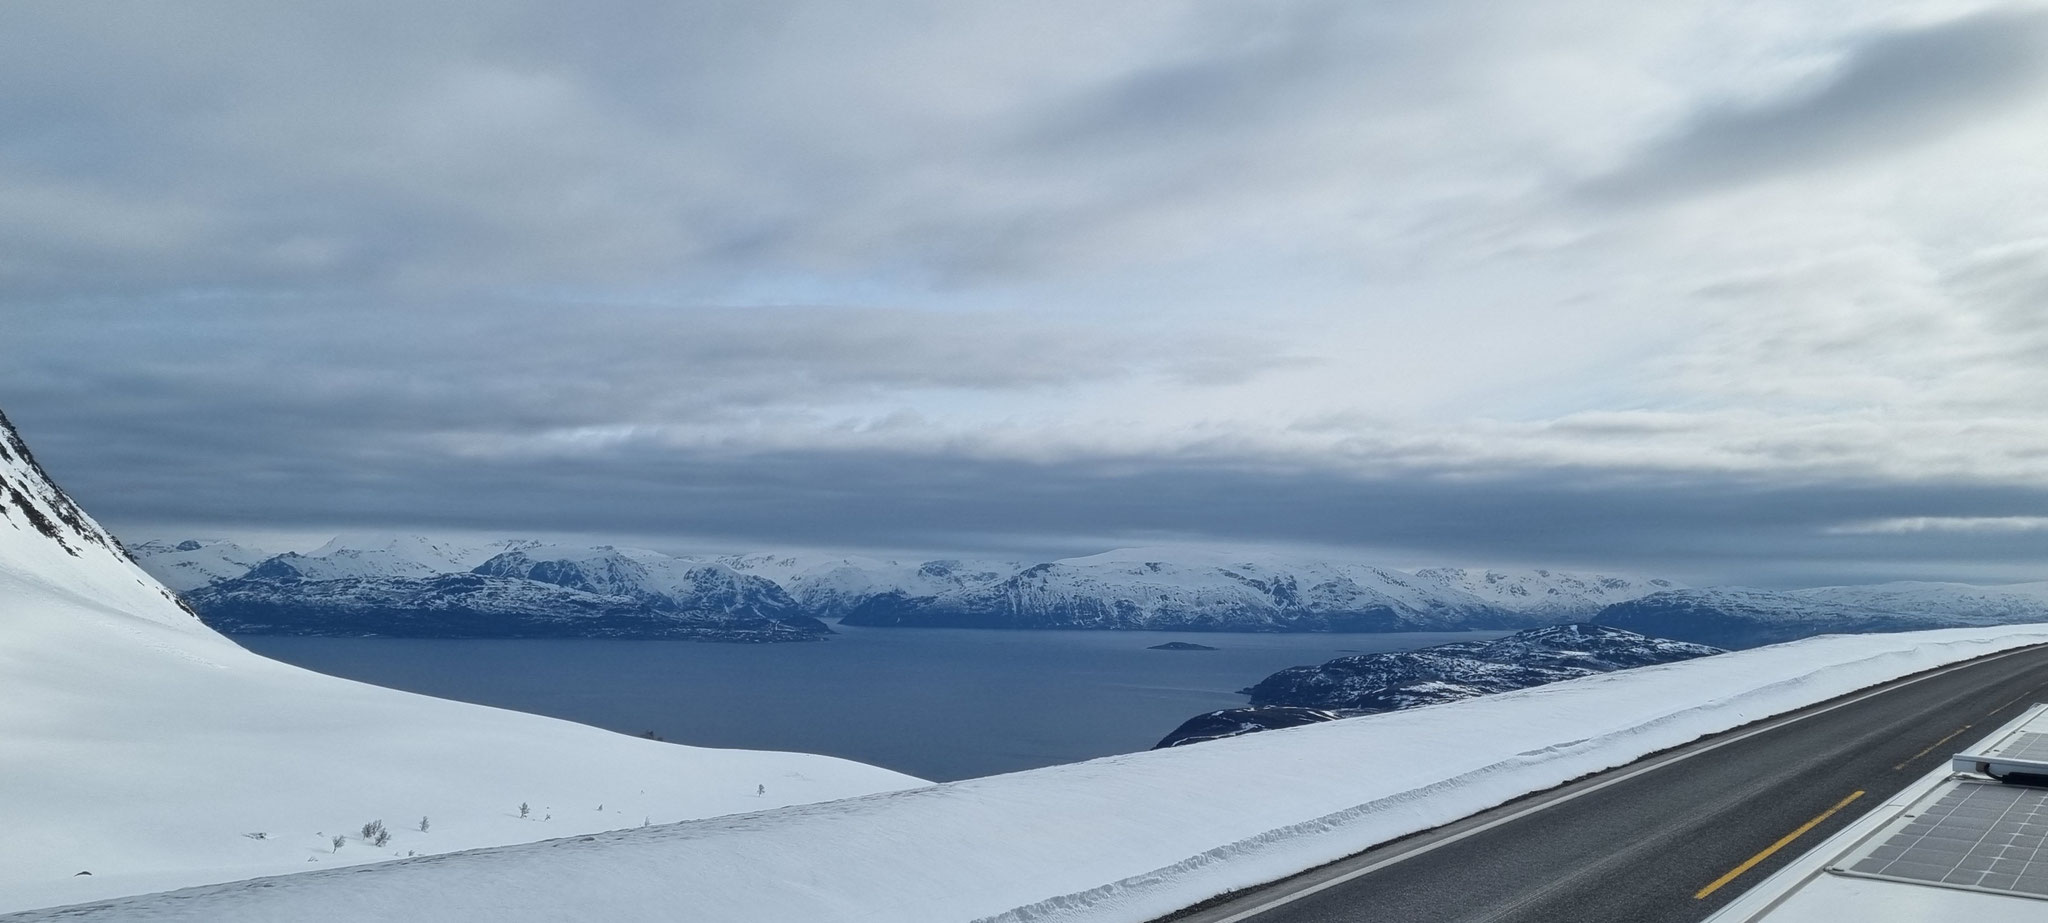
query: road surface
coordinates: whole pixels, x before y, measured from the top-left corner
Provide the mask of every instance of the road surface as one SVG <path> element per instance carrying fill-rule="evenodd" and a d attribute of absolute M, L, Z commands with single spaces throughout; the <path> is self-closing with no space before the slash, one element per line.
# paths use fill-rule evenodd
<path fill-rule="evenodd" d="M 1924 774 L 2048 694 L 2048 647 L 2032 648 L 1945 668 L 1680 748 L 1232 898 L 1169 918 L 1176 923 L 1508 923 L 1636 923 L 1698 920 Z"/>

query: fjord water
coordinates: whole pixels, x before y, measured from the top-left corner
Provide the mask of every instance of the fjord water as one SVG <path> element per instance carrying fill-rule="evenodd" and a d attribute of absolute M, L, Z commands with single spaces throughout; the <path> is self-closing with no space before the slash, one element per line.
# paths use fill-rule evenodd
<path fill-rule="evenodd" d="M 848 758 L 940 781 L 988 775 L 1147 749 L 1186 719 L 1202 712 L 1244 704 L 1240 689 L 1279 669 L 1359 652 L 1411 649 L 1454 640 L 1486 640 L 1506 632 L 1367 634 L 1254 634 L 861 628 L 843 625 L 825 642 L 756 645 L 634 640 L 438 640 L 239 636 L 234 640 L 257 653 L 320 672 L 413 692 L 557 717 L 633 734 L 650 731 L 670 741 L 702 746 L 811 752 Z M 1216 651 L 1160 651 L 1147 648 L 1174 640 L 1209 645 Z"/>

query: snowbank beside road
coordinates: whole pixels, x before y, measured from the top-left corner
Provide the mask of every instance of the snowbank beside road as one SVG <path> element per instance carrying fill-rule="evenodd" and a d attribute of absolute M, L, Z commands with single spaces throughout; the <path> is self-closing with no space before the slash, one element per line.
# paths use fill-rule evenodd
<path fill-rule="evenodd" d="M 2048 624 L 1818 638 L 1668 665 L 1589 677 L 1478 699 L 830 803 L 243 883 L 110 902 L 63 919 L 275 920 L 364 913 L 435 920 L 653 919 L 872 923 L 1144 921 L 1219 893 L 1265 881 L 1700 737 L 1916 672 L 2012 648 L 2048 642 Z"/>

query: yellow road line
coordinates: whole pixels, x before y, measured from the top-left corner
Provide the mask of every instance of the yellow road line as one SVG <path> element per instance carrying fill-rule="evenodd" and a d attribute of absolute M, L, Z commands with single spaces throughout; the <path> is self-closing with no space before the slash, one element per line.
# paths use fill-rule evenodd
<path fill-rule="evenodd" d="M 2038 692 L 2044 686 L 2038 686 L 2031 690 L 2027 693 L 2013 699 L 1993 710 L 1988 716 L 1994 716 L 1999 712 L 2012 705 Z"/>
<path fill-rule="evenodd" d="M 1743 874 L 1865 794 L 1861 789 L 1849 795 L 1821 814 L 1813 818 L 1697 892 L 1694 899 L 1703 899 Z"/>
<path fill-rule="evenodd" d="M 1965 731 L 1969 730 L 1973 725 L 1967 724 L 1952 732 L 1934 743 L 1893 767 L 1894 771 L 1901 770 L 1907 765 L 1930 752 Z"/>

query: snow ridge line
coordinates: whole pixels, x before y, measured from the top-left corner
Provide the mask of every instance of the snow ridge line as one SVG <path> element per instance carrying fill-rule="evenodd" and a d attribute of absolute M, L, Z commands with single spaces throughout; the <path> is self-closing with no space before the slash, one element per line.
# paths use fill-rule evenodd
<path fill-rule="evenodd" d="M 1696 704 L 1644 722 L 1591 737 L 1542 747 L 1450 778 L 1221 845 L 1160 868 L 1089 889 L 1049 898 L 978 919 L 971 923 L 1143 923 L 1225 893 L 1270 882 L 1348 857 L 1376 845 L 1448 824 L 1528 794 L 1547 790 L 1588 774 L 1615 769 L 1647 756 L 1757 721 L 1796 711 L 1916 673 L 2048 640 L 2048 633 L 2030 633 L 1989 640 L 1930 642 L 1909 651 L 1887 651 L 1768 683 L 1727 697 Z M 1434 797 L 1473 789 L 1487 799 L 1487 807 L 1472 809 L 1472 800 Z M 1904 672 L 1870 669 L 1895 660 Z M 1770 702 L 1760 714 L 1746 710 L 1756 700 Z M 1775 694 L 1794 690 L 1807 694 L 1773 701 Z M 1594 758 L 1596 765 L 1568 761 L 1583 754 Z M 1607 749 L 1620 742 L 1633 742 L 1631 749 Z M 1938 652 L 1934 663 L 1915 655 Z"/>

